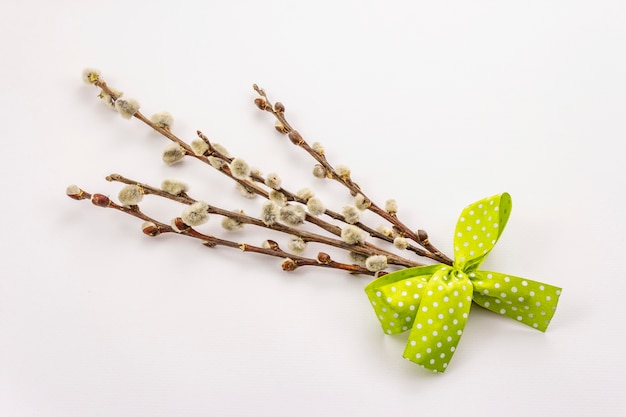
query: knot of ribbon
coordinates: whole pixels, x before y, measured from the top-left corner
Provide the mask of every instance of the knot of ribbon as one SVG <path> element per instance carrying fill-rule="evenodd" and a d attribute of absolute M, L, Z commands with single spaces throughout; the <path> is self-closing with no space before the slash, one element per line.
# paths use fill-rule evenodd
<path fill-rule="evenodd" d="M 405 358 L 435 372 L 445 372 L 463 333 L 472 301 L 482 307 L 525 324 L 542 332 L 546 330 L 555 311 L 561 291 L 559 287 L 510 275 L 478 269 L 501 235 L 509 217 L 512 206 L 511 197 L 507 192 L 472 203 L 462 211 L 456 226 L 454 238 L 454 266 L 439 264 L 408 268 L 385 275 L 371 282 L 365 289 L 385 333 L 396 334 L 410 330 L 408 341 L 404 353 Z"/>

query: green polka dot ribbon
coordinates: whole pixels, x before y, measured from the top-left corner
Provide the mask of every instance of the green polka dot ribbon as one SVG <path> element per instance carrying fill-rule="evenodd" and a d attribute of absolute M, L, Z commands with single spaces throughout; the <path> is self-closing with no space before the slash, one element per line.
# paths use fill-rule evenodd
<path fill-rule="evenodd" d="M 409 268 L 388 274 L 371 282 L 365 289 L 385 333 L 395 334 L 410 330 L 408 341 L 404 354 L 405 358 L 436 372 L 445 372 L 463 333 L 472 301 L 484 308 L 511 318 L 541 331 L 545 331 L 556 309 L 561 289 L 554 286 L 502 273 L 478 270 L 479 266 L 496 243 L 508 220 L 512 206 L 510 194 L 504 193 L 474 203 L 463 210 L 457 223 L 454 239 L 454 250 L 455 260 L 452 266 L 441 264 Z"/>

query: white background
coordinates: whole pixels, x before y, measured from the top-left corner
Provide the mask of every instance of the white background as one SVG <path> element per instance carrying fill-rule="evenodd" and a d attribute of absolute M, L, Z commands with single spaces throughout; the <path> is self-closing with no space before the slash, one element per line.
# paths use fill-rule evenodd
<path fill-rule="evenodd" d="M 4 1 L 0 7 L 2 204 L 0 288 L 0 417 L 53 416 L 413 416 L 617 416 L 626 408 L 624 351 L 626 301 L 623 255 L 626 248 L 624 143 L 626 106 L 626 7 L 622 1 L 343 1 L 184 1 Z M 313 179 L 310 158 L 273 131 L 273 121 L 254 107 L 251 86 L 255 81 L 287 106 L 287 115 L 307 139 L 324 143 L 330 161 L 349 165 L 357 182 L 378 202 L 394 197 L 407 224 L 428 230 L 433 241 L 450 254 L 457 213 L 472 201 L 508 190 L 515 206 L 507 230 L 483 267 L 564 287 L 558 311 L 546 334 L 474 307 L 462 342 L 446 374 L 436 376 L 401 358 L 406 336 L 384 336 L 362 289 L 370 279 L 317 268 L 281 273 L 280 261 L 224 248 L 209 250 L 196 242 L 171 235 L 152 240 L 142 234 L 136 219 L 69 199 L 63 194 L 70 183 L 115 197 L 120 187 L 103 180 L 113 171 L 156 185 L 166 176 L 187 180 L 193 195 L 229 209 L 244 207 L 252 214 L 259 206 L 238 197 L 225 178 L 193 161 L 169 168 L 159 160 L 165 141 L 135 120 L 125 121 L 98 102 L 96 90 L 79 79 L 86 66 L 99 67 L 108 83 L 140 101 L 146 114 L 167 110 L 175 115 L 175 132 L 191 140 L 197 128 L 265 172 L 279 172 L 288 188 L 314 186 L 337 209 L 350 200 L 342 188 Z M 180 213 L 180 208 L 147 199 L 146 205 L 167 219 Z M 256 243 L 269 236 L 249 228 L 231 238 Z M 202 230 L 221 234 L 217 216 Z"/>

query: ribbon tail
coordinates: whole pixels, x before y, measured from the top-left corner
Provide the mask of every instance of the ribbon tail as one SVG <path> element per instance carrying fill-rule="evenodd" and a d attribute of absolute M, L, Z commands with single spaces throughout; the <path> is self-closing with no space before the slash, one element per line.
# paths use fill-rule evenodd
<path fill-rule="evenodd" d="M 540 282 L 495 272 L 485 271 L 476 271 L 472 280 L 474 287 L 474 302 L 483 307 L 497 313 L 511 318 L 543 332 L 545 332 L 555 312 L 561 292 L 561 288 Z"/>
<path fill-rule="evenodd" d="M 446 268 L 436 272 L 422 294 L 421 304 L 413 325 L 404 354 L 405 358 L 435 372 L 444 372 L 450 361 L 462 336 L 472 302 L 472 285 L 466 274 Z"/>

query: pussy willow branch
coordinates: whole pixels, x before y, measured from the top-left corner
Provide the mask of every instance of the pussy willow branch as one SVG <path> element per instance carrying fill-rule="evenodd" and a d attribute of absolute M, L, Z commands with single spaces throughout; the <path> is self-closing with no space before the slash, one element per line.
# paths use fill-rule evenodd
<path fill-rule="evenodd" d="M 318 243 L 361 254 L 366 256 L 381 255 L 387 256 L 388 263 L 395 265 L 407 267 L 418 266 L 423 264 L 399 256 L 393 253 L 381 249 L 367 242 L 355 244 L 348 244 L 342 240 L 330 238 L 304 230 L 279 223 L 275 223 L 268 225 L 261 220 L 236 211 L 227 210 L 208 204 L 207 213 L 231 218 L 243 224 L 248 224 L 281 232 L 286 234 L 300 236 L 304 241 Z M 136 185 L 140 187 L 144 194 L 150 194 L 176 201 L 183 204 L 190 205 L 197 201 L 186 194 L 180 195 L 174 195 L 151 186 L 124 177 L 118 174 L 112 174 L 106 177 L 107 181 L 115 181 L 130 185 Z"/>
<path fill-rule="evenodd" d="M 69 196 L 77 200 L 89 200 L 96 206 L 113 209 L 153 224 L 143 229 L 145 234 L 154 237 L 166 233 L 174 233 L 201 240 L 206 247 L 224 246 L 239 249 L 244 252 L 256 253 L 283 259 L 282 268 L 286 271 L 292 271 L 301 266 L 313 266 L 343 270 L 356 274 L 378 275 L 376 273 L 357 265 L 343 263 L 332 260 L 330 255 L 319 251 L 317 259 L 308 258 L 286 252 L 281 249 L 276 242 L 268 240 L 269 244 L 267 248 L 228 240 L 201 233 L 184 223 L 181 218 L 174 218 L 176 229 L 155 219 L 144 213 L 137 205 L 127 206 L 118 205 L 102 194 L 92 194 L 81 189 L 78 193 Z M 156 190 L 155 195 L 166 197 L 161 190 Z M 107 180 L 113 180 L 113 176 L 108 176 Z M 122 176 L 115 180 L 125 180 Z M 385 274 L 379 272 L 378 276 Z M 180 199 L 185 201 L 184 196 Z M 120 181 L 126 183 L 133 182 Z"/>
<path fill-rule="evenodd" d="M 417 254 L 428 257 L 445 264 L 452 265 L 453 261 L 434 246 L 429 240 L 425 231 L 421 230 L 415 233 L 397 218 L 396 214 L 391 214 L 379 207 L 375 202 L 368 198 L 359 185 L 352 180 L 349 176 L 343 175 L 339 175 L 336 170 L 328 161 L 324 155 L 314 150 L 303 138 L 300 133 L 291 126 L 285 117 L 284 106 L 280 103 L 272 103 L 263 89 L 254 83 L 253 87 L 260 96 L 255 102 L 260 109 L 269 112 L 275 117 L 279 124 L 277 130 L 283 134 L 287 134 L 293 144 L 302 148 L 320 164 L 326 170 L 328 178 L 335 180 L 343 185 L 354 195 L 361 194 L 371 203 L 368 209 L 386 220 L 394 226 L 402 235 L 411 239 L 427 250 Z"/>

